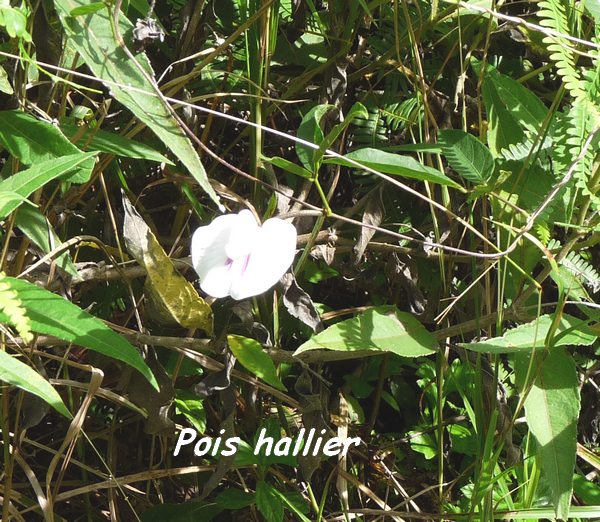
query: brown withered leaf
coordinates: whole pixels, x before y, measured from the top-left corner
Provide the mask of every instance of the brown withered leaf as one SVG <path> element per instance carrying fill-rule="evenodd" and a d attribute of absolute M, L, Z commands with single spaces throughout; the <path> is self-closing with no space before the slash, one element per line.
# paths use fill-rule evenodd
<path fill-rule="evenodd" d="M 140 265 L 146 269 L 147 275 L 145 286 L 146 295 L 149 302 L 149 311 L 156 319 L 165 324 L 178 324 L 186 328 L 199 328 L 211 335 L 213 327 L 213 317 L 211 308 L 199 295 L 191 283 L 177 272 L 171 260 L 160 245 L 148 226 L 123 193 L 123 202 L 125 213 L 123 232 L 125 244 L 128 251 Z"/>
<path fill-rule="evenodd" d="M 293 274 L 289 271 L 280 279 L 284 287 L 283 302 L 286 308 L 291 315 L 310 327 L 314 332 L 318 333 L 323 330 L 323 325 L 319 314 L 311 298 L 298 284 Z"/>
<path fill-rule="evenodd" d="M 384 209 L 382 201 L 382 191 L 383 185 L 381 185 L 369 194 L 368 199 L 362 220 L 363 224 L 371 226 L 379 226 L 383 220 L 384 214 Z M 354 259 L 355 264 L 358 264 L 362 258 L 368 244 L 375 232 L 372 228 L 366 227 L 361 227 L 360 237 L 354 249 L 355 258 Z"/>

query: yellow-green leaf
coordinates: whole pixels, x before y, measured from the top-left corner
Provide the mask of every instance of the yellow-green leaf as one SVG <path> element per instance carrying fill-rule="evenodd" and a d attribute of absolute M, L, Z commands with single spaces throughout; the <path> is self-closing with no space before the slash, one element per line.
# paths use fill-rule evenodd
<path fill-rule="evenodd" d="M 156 319 L 166 324 L 178 324 L 187 328 L 199 328 L 211 335 L 213 324 L 212 309 L 198 294 L 193 285 L 177 272 L 171 260 L 167 255 L 146 223 L 126 197 L 123 197 L 125 216 L 123 231 L 126 248 L 139 264 L 145 268 L 147 272 L 145 290 L 150 302 L 150 309 Z"/>

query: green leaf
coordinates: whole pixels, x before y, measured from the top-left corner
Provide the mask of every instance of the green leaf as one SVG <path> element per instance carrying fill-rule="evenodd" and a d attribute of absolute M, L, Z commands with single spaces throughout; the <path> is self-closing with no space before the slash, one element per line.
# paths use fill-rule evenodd
<path fill-rule="evenodd" d="M 105 3 L 101 2 L 92 2 L 92 3 L 72 9 L 70 13 L 71 16 L 81 16 L 85 15 L 92 14 L 106 7 L 107 7 Z"/>
<path fill-rule="evenodd" d="M 441 130 L 438 135 L 438 140 L 442 147 L 443 153 L 451 166 L 459 175 L 476 185 L 483 185 L 487 183 L 493 175 L 495 166 L 494 159 L 488 148 L 484 145 L 474 136 L 461 130 Z"/>
<path fill-rule="evenodd" d="M 284 170 L 293 174 L 307 179 L 313 179 L 313 174 L 309 171 L 302 167 L 290 161 L 283 158 L 277 156 L 269 158 L 263 156 L 262 160 Z"/>
<path fill-rule="evenodd" d="M 24 112 L 16 110 L 0 111 L 0 144 L 6 148 L 10 154 L 26 165 L 33 165 L 40 162 L 67 156 L 81 155 L 82 151 L 70 142 L 61 132 L 59 128 L 48 122 L 42 121 Z M 75 183 L 88 182 L 95 164 L 94 156 L 88 154 L 85 161 L 81 162 L 77 167 L 74 174 L 68 180 Z"/>
<path fill-rule="evenodd" d="M 232 352 L 240 363 L 249 371 L 270 385 L 280 390 L 287 390 L 279 378 L 275 367 L 272 360 L 257 341 L 252 339 L 237 335 L 227 335 L 228 343 Z"/>
<path fill-rule="evenodd" d="M 310 508 L 299 493 L 293 492 L 284 493 L 274 488 L 273 491 L 281 500 L 285 507 L 290 511 L 295 514 L 298 519 L 302 522 L 311 522 L 304 514 L 309 512 Z"/>
<path fill-rule="evenodd" d="M 328 104 L 322 104 L 314 107 L 304 116 L 298 130 L 297 137 L 304 140 L 319 146 L 324 138 L 324 134 L 320 126 L 321 119 L 334 107 Z M 315 154 L 318 150 L 296 142 L 296 152 L 298 157 L 305 168 L 312 173 L 315 171 Z"/>
<path fill-rule="evenodd" d="M 166 325 L 180 325 L 186 328 L 199 328 L 211 335 L 213 330 L 213 316 L 211 307 L 201 298 L 192 284 L 179 273 L 148 226 L 127 198 L 123 195 L 123 204 L 125 212 L 125 217 L 123 227 L 123 236 L 127 250 L 147 272 L 145 290 L 148 301 L 148 309 L 155 319 Z"/>
<path fill-rule="evenodd" d="M 546 337 L 552 324 L 553 319 L 551 315 L 542 315 L 538 319 L 507 331 L 503 336 L 472 343 L 460 343 L 459 346 L 476 352 L 493 354 L 508 353 L 529 352 L 533 349 L 539 350 L 546 347 Z M 567 314 L 563 314 L 553 342 L 554 347 L 573 345 L 589 346 L 598 338 L 585 322 Z"/>
<path fill-rule="evenodd" d="M 322 349 L 341 351 L 373 351 L 390 352 L 405 357 L 415 357 L 433 354 L 437 348 L 437 339 L 414 317 L 408 313 L 399 311 L 393 306 L 380 306 L 366 311 L 353 318 L 335 324 L 312 337 L 298 348 L 294 354 L 296 356 L 306 351 Z"/>
<path fill-rule="evenodd" d="M 488 142 L 494 156 L 498 156 L 501 151 L 510 145 L 523 142 L 525 138 L 524 128 L 536 135 L 547 114 L 548 110 L 538 97 L 520 83 L 507 76 L 500 73 L 490 65 L 486 69 L 482 89 L 482 95 L 486 109 L 488 122 Z M 473 61 L 476 70 L 481 66 L 480 62 Z"/>
<path fill-rule="evenodd" d="M 145 160 L 173 165 L 173 162 L 148 145 L 125 137 L 121 135 L 99 129 L 92 129 L 86 126 L 82 127 L 71 123 L 61 123 L 60 128 L 69 139 L 73 139 L 77 136 L 77 142 L 75 143 L 88 150 L 94 150 L 123 157 Z"/>
<path fill-rule="evenodd" d="M 216 204 L 220 205 L 218 197 L 210 185 L 206 172 L 193 145 L 174 119 L 166 106 L 155 94 L 154 87 L 116 41 L 112 24 L 112 13 L 107 9 L 86 17 L 73 17 L 69 15 L 73 9 L 91 5 L 91 0 L 55 0 L 54 4 L 68 38 L 88 66 L 97 77 L 110 82 L 109 87 L 115 99 L 126 107 L 155 133 L 186 167 L 202 188 Z M 132 25 L 125 15 L 119 17 L 119 30 L 125 41 L 131 41 Z M 151 79 L 154 74 L 146 54 L 142 52 L 136 54 L 136 61 Z M 129 86 L 140 90 L 133 91 L 125 86 Z"/>
<path fill-rule="evenodd" d="M 342 122 L 334 126 L 333 128 L 321 142 L 319 148 L 316 152 L 314 158 L 315 163 L 320 163 L 326 150 L 330 148 L 334 142 L 345 129 L 357 118 L 365 120 L 369 119 L 369 113 L 365 106 L 359 102 L 355 102 L 344 118 Z"/>
<path fill-rule="evenodd" d="M 33 203 L 29 202 L 26 198 L 17 193 L 11 191 L 3 190 L 0 193 L 0 219 L 6 216 L 16 208 L 25 202 L 33 205 Z"/>
<path fill-rule="evenodd" d="M 9 198 L 9 201 L 4 201 L 0 206 L 0 219 L 5 217 L 21 204 L 30 194 L 42 187 L 47 183 L 55 179 L 66 175 L 83 163 L 94 157 L 97 153 L 84 153 L 80 152 L 75 154 L 45 161 L 34 164 L 31 168 L 16 173 L 4 180 L 0 181 L 0 194 L 11 193 L 17 194 L 21 198 L 18 200 Z"/>
<path fill-rule="evenodd" d="M 580 475 L 576 474 L 573 477 L 573 482 L 574 492 L 581 501 L 586 505 L 600 505 L 600 486 Z"/>
<path fill-rule="evenodd" d="M 66 407 L 60 396 L 48 381 L 44 379 L 41 375 L 30 367 L 11 355 L 0 349 L 0 381 L 13 385 L 26 391 L 40 398 L 46 402 L 58 412 L 68 418 L 72 416 Z"/>
<path fill-rule="evenodd" d="M 16 291 L 31 322 L 33 331 L 44 334 L 53 336 L 66 341 L 83 346 L 106 356 L 120 361 L 139 371 L 154 387 L 158 389 L 156 381 L 150 369 L 136 349 L 121 336 L 112 330 L 101 321 L 65 299 L 29 282 L 19 279 L 7 277 L 12 289 Z M 8 322 L 8 318 L 0 312 L 0 321 Z"/>
<path fill-rule="evenodd" d="M 175 402 L 178 412 L 184 415 L 195 429 L 200 433 L 205 433 L 206 429 L 206 414 L 202 400 L 194 393 L 188 390 L 178 389 L 176 392 Z"/>
<path fill-rule="evenodd" d="M 196 522 L 200 521 L 205 522 L 210 522 L 222 512 L 224 511 L 224 507 L 214 503 L 207 503 L 203 501 L 194 500 L 193 501 L 176 504 L 167 503 L 154 506 L 146 510 L 141 516 L 141 522 Z"/>
<path fill-rule="evenodd" d="M 9 81 L 8 76 L 5 70 L 1 65 L 0 67 L 0 92 L 2 92 L 9 95 L 12 95 L 14 91 Z"/>
<path fill-rule="evenodd" d="M 347 160 L 352 160 L 373 169 L 386 174 L 397 175 L 408 178 L 431 182 L 462 189 L 462 187 L 439 171 L 433 168 L 423 165 L 413 158 L 409 156 L 404 156 L 376 149 L 368 148 L 364 148 L 352 152 L 346 155 L 342 158 L 328 158 L 323 163 L 338 164 L 356 169 L 359 168 L 355 164 Z"/>
<path fill-rule="evenodd" d="M 283 522 L 284 511 L 282 502 L 275 490 L 271 485 L 264 481 L 261 480 L 257 482 L 256 489 L 256 504 L 259 511 L 265 518 L 267 522 Z"/>
<path fill-rule="evenodd" d="M 227 489 L 218 494 L 215 500 L 217 504 L 221 506 L 225 509 L 232 509 L 236 510 L 245 508 L 255 503 L 255 496 L 253 493 L 247 492 L 237 489 Z"/>
<path fill-rule="evenodd" d="M 542 471 L 548 481 L 557 518 L 568 520 L 577 447 L 577 424 L 580 408 L 579 382 L 575 363 L 570 355 L 562 348 L 555 347 L 548 352 L 534 354 L 535 359 L 533 366 L 536 377 L 525 401 L 525 412 L 528 425 L 537 442 L 537 451 L 540 459 Z M 516 379 L 522 389 L 529 366 L 531 354 L 520 354 L 515 361 Z"/>
<path fill-rule="evenodd" d="M 585 0 L 584 4 L 586 9 L 594 19 L 596 24 L 600 24 L 600 0 Z"/>
<path fill-rule="evenodd" d="M 431 434 L 424 431 L 410 431 L 408 434 L 410 438 L 410 445 L 412 450 L 422 454 L 426 460 L 430 460 L 436 457 L 438 453 L 437 444 L 435 439 Z"/>
<path fill-rule="evenodd" d="M 37 207 L 27 205 L 20 207 L 16 215 L 15 224 L 25 235 L 29 239 L 45 254 L 49 253 L 63 242 L 57 235 L 48 220 Z M 77 269 L 73 263 L 69 252 L 66 251 L 55 258 L 56 265 L 64 270 L 76 280 L 80 278 Z"/>

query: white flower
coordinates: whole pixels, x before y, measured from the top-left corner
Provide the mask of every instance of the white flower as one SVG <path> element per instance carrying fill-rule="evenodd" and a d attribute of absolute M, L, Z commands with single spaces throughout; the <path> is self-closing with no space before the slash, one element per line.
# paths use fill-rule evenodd
<path fill-rule="evenodd" d="M 261 294 L 277 283 L 292 263 L 295 253 L 297 233 L 294 225 L 277 218 L 268 219 L 261 227 L 249 210 L 243 210 L 238 214 L 231 214 L 218 217 L 209 225 L 198 228 L 193 234 L 191 244 L 192 263 L 200 279 L 200 286 L 206 294 L 218 298 L 230 295 L 237 300 Z"/>

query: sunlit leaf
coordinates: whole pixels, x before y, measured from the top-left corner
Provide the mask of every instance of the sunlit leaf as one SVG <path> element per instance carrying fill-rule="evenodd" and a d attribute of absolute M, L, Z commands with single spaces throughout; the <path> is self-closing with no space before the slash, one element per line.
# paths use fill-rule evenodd
<path fill-rule="evenodd" d="M 139 371 L 152 385 L 156 387 L 156 381 L 152 373 L 137 350 L 121 336 L 112 330 L 99 320 L 64 298 L 24 280 L 7 277 L 12 289 L 16 291 L 31 322 L 32 331 L 52 336 L 85 347 L 109 357 L 120 361 Z M 0 311 L 0 322 L 10 323 L 10 319 Z"/>
<path fill-rule="evenodd" d="M 240 363 L 248 370 L 268 384 L 278 389 L 282 390 L 286 389 L 279 378 L 275 367 L 273 361 L 258 342 L 252 339 L 237 335 L 229 335 L 227 338 L 230 349 Z"/>
<path fill-rule="evenodd" d="M 13 385 L 39 397 L 49 404 L 57 411 L 66 417 L 70 418 L 72 416 L 66 407 L 60 396 L 48 381 L 29 366 L 19 360 L 14 356 L 0 349 L 0 381 L 6 383 Z"/>
<path fill-rule="evenodd" d="M 122 197 L 125 211 L 125 218 L 123 228 L 123 235 L 127 249 L 140 265 L 146 269 L 147 275 L 145 289 L 151 303 L 152 309 L 156 318 L 167 324 L 178 324 L 187 328 L 198 328 L 212 334 L 213 322 L 212 311 L 210 307 L 198 294 L 193 285 L 177 272 L 171 260 L 167 255 L 146 223 L 126 197 Z"/>
<path fill-rule="evenodd" d="M 205 170 L 192 143 L 174 119 L 169 110 L 155 94 L 154 87 L 145 75 L 153 79 L 154 73 L 145 52 L 137 53 L 135 59 L 146 74 L 143 74 L 117 41 L 112 23 L 112 13 L 107 9 L 101 10 L 87 16 L 72 17 L 70 13 L 75 9 L 86 7 L 96 2 L 89 0 L 55 0 L 54 4 L 68 38 L 87 65 L 98 78 L 110 82 L 109 87 L 114 98 L 130 110 L 135 116 L 152 130 L 179 159 L 215 203 L 219 204 L 219 199 L 210 184 Z M 119 17 L 119 31 L 124 38 L 131 38 L 132 24 L 125 15 Z"/>
<path fill-rule="evenodd" d="M 398 311 L 394 306 L 380 306 L 366 311 L 353 318 L 334 324 L 320 333 L 313 336 L 296 350 L 294 356 L 310 350 L 365 351 L 373 351 L 390 352 L 405 357 L 417 357 L 435 353 L 437 346 L 437 340 L 414 316 L 408 313 Z"/>

